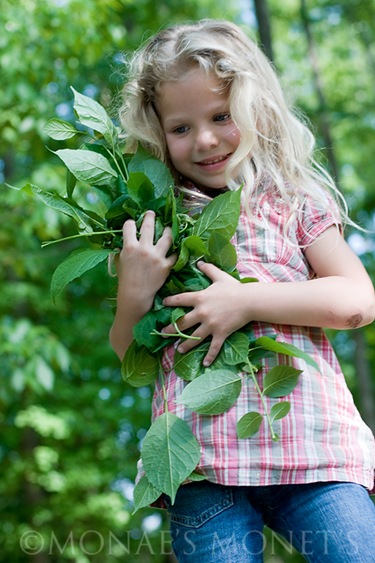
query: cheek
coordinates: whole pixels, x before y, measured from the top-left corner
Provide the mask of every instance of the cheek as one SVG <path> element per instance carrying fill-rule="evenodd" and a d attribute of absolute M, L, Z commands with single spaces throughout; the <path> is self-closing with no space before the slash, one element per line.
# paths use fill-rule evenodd
<path fill-rule="evenodd" d="M 240 137 L 240 132 L 234 125 L 228 133 L 228 140 L 234 145 L 238 146 L 240 142 L 241 136 Z"/>
<path fill-rule="evenodd" d="M 166 140 L 169 155 L 173 163 L 180 161 L 182 159 L 186 158 L 187 151 L 186 144 L 182 142 L 174 137 L 168 137 L 167 135 Z"/>

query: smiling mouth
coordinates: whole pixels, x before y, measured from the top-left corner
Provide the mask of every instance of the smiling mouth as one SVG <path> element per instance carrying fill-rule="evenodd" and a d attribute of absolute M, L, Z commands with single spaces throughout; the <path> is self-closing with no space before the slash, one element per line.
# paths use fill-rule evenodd
<path fill-rule="evenodd" d="M 229 155 L 224 155 L 222 156 L 210 159 L 208 159 L 198 162 L 198 164 L 203 166 L 216 164 L 223 161 L 227 160 Z"/>

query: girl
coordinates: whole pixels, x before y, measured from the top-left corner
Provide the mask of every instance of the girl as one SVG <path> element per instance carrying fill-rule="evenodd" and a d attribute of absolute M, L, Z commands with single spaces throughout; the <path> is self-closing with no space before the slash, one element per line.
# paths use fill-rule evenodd
<path fill-rule="evenodd" d="M 236 435 L 236 423 L 248 410 L 259 410 L 258 397 L 251 384 L 245 385 L 235 405 L 223 415 L 202 416 L 175 402 L 186 384 L 172 371 L 174 347 L 165 349 L 164 364 L 169 410 L 188 422 L 200 443 L 202 454 L 198 468 L 206 480 L 182 485 L 172 507 L 169 498 L 161 498 L 170 515 L 173 546 L 179 562 L 261 562 L 265 539 L 262 531 L 265 524 L 291 542 L 310 562 L 373 562 L 375 558 L 375 508 L 368 494 L 374 483 L 374 443 L 372 433 L 359 416 L 334 353 L 323 333 L 323 327 L 350 329 L 372 323 L 375 313 L 374 289 L 364 268 L 342 237 L 341 224 L 349 219 L 331 178 L 312 160 L 313 136 L 288 106 L 271 65 L 254 43 L 236 25 L 223 21 L 206 20 L 161 31 L 134 55 L 120 116 L 133 149 L 138 142 L 169 165 L 179 187 L 191 205 L 201 205 L 226 189 L 235 190 L 244 183 L 242 212 L 233 242 L 237 252 L 239 274 L 258 278 L 258 283 L 242 284 L 210 263 L 199 263 L 200 270 L 213 281 L 206 290 L 167 297 L 165 305 L 190 308 L 178 324 L 182 331 L 194 327 L 193 335 L 212 342 L 203 363 L 210 366 L 228 335 L 252 321 L 255 336 L 276 334 L 312 355 L 320 367 L 319 372 L 295 358 L 292 365 L 304 372 L 290 397 L 291 411 L 279 424 L 280 441 L 274 442 L 265 426 L 254 437 L 240 440 Z M 120 359 L 132 340 L 132 328 L 151 307 L 156 293 L 164 283 L 176 259 L 168 253 L 172 238 L 168 228 L 154 245 L 154 214 L 147 212 L 138 237 L 134 221 L 127 221 L 123 227 L 124 245 L 117 262 L 118 278 L 117 311 L 109 338 Z M 153 403 L 153 418 L 163 413 L 160 385 L 156 386 Z M 187 340 L 179 344 L 178 350 L 186 353 L 197 341 Z M 271 358 L 264 363 L 267 371 L 273 364 Z"/>

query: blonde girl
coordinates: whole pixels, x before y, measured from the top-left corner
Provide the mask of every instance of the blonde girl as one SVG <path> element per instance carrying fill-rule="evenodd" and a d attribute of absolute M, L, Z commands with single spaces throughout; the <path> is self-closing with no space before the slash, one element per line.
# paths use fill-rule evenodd
<path fill-rule="evenodd" d="M 131 151 L 139 143 L 169 165 L 177 185 L 192 206 L 200 206 L 225 190 L 237 190 L 243 183 L 242 208 L 237 230 L 232 240 L 238 255 L 237 268 L 241 275 L 258 278 L 258 283 L 242 284 L 210 263 L 199 263 L 199 267 L 213 282 L 206 290 L 167 297 L 164 305 L 188 307 L 190 311 L 177 323 L 182 331 L 193 328 L 193 335 L 211 342 L 203 364 L 211 365 L 228 335 L 250 322 L 256 336 L 275 334 L 312 355 L 319 366 L 319 372 L 300 359 L 293 359 L 293 366 L 304 371 L 297 386 L 290 396 L 291 412 L 279 423 L 280 440 L 274 443 L 266 426 L 250 439 L 237 439 L 236 422 L 247 412 L 260 409 L 257 394 L 250 383 L 244 384 L 240 397 L 230 410 L 218 416 L 201 416 L 176 402 L 186 383 L 172 372 L 174 347 L 166 348 L 163 361 L 169 410 L 188 422 L 200 444 L 202 455 L 197 469 L 206 480 L 181 485 L 174 504 L 164 495 L 158 505 L 168 508 L 174 550 L 179 562 L 261 562 L 265 545 L 264 524 L 285 538 L 311 562 L 372 562 L 375 557 L 375 509 L 368 492 L 374 486 L 374 438 L 355 407 L 334 353 L 322 328 L 349 329 L 371 324 L 375 315 L 374 289 L 363 266 L 342 237 L 342 225 L 349 221 L 346 208 L 331 178 L 313 159 L 314 137 L 286 100 L 274 71 L 268 60 L 240 28 L 226 21 L 208 20 L 175 26 L 158 33 L 137 51 L 131 62 L 120 115 Z M 118 280 L 117 310 L 109 338 L 120 359 L 132 341 L 132 327 L 151 309 L 155 295 L 164 283 L 176 259 L 168 253 L 172 239 L 168 228 L 154 244 L 154 214 L 147 212 L 138 236 L 133 220 L 123 224 L 124 244 L 117 264 Z M 153 399 L 153 419 L 163 413 L 161 390 L 157 383 Z M 178 350 L 184 354 L 197 343 L 193 339 L 179 343 Z M 266 359 L 264 369 L 268 370 L 276 360 Z"/>

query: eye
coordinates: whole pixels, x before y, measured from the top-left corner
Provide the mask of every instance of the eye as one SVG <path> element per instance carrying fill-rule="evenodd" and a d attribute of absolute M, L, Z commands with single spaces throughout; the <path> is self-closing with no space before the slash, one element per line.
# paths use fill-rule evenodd
<path fill-rule="evenodd" d="M 231 119 L 231 117 L 230 113 L 222 113 L 215 115 L 213 119 L 215 123 L 216 122 L 223 122 L 227 121 Z"/>
<path fill-rule="evenodd" d="M 172 133 L 176 134 L 178 134 L 176 135 L 185 133 L 188 129 L 188 127 L 186 126 L 179 126 L 174 128 L 173 127 Z"/>

